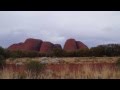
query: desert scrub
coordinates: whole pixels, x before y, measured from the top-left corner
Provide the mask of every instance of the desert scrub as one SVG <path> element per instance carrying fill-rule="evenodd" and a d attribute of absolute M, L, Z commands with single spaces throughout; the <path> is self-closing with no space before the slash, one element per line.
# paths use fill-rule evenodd
<path fill-rule="evenodd" d="M 36 61 L 29 61 L 31 62 L 27 63 L 27 70 L 30 71 L 30 72 L 32 76 L 30 77 L 37 78 L 39 75 L 40 74 L 44 71 L 45 67 L 45 64 L 41 64 L 40 62 Z"/>
<path fill-rule="evenodd" d="M 3 67 L 5 64 L 5 58 L 4 57 L 0 55 L 0 68 L 4 68 Z"/>
<path fill-rule="evenodd" d="M 120 59 L 119 57 L 116 63 L 116 65 L 120 70 Z"/>

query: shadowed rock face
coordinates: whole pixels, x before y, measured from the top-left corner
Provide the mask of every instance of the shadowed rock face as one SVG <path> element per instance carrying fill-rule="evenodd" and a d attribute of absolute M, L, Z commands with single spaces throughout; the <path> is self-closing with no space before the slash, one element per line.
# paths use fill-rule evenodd
<path fill-rule="evenodd" d="M 88 47 L 83 43 L 79 41 L 76 41 L 77 47 L 79 49 L 88 49 Z"/>
<path fill-rule="evenodd" d="M 64 50 L 69 52 L 74 51 L 78 50 L 77 49 L 77 45 L 75 39 L 69 39 L 65 42 L 64 49 Z"/>
<path fill-rule="evenodd" d="M 40 49 L 40 53 L 51 53 L 52 49 L 53 51 L 54 45 L 54 44 L 50 42 L 43 42 Z"/>
<path fill-rule="evenodd" d="M 30 51 L 28 50 L 33 51 L 39 51 L 40 48 L 43 41 L 38 39 L 32 39 L 30 38 L 26 40 L 24 44 L 24 50 L 27 50 Z"/>
<path fill-rule="evenodd" d="M 39 51 L 40 48 L 42 43 L 42 40 L 29 38 L 30 39 L 28 39 L 23 43 L 14 44 L 9 47 L 8 46 L 8 50 L 15 51 L 15 50 L 28 51 Z"/>
<path fill-rule="evenodd" d="M 59 44 L 54 44 L 54 48 L 57 49 L 62 49 L 61 45 Z"/>
<path fill-rule="evenodd" d="M 65 51 L 69 52 L 76 51 L 82 49 L 88 49 L 88 47 L 86 45 L 79 41 L 77 41 L 74 39 L 69 39 L 65 42 L 64 49 Z"/>

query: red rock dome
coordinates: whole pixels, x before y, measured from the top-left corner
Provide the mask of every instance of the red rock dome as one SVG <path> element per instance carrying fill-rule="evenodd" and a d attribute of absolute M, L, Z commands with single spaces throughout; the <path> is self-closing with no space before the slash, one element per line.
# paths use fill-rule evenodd
<path fill-rule="evenodd" d="M 39 51 L 40 48 L 42 43 L 42 40 L 29 38 L 30 39 L 25 40 L 25 42 L 23 43 L 14 44 L 9 47 L 8 46 L 8 50 L 15 51 L 15 50 L 28 51 Z"/>
<path fill-rule="evenodd" d="M 65 42 L 64 49 L 65 51 L 69 52 L 76 51 L 82 49 L 88 49 L 88 47 L 83 43 L 79 41 L 77 41 L 74 39 L 69 39 Z"/>
<path fill-rule="evenodd" d="M 40 53 L 51 53 L 52 49 L 53 51 L 54 46 L 55 45 L 50 42 L 43 42 L 40 49 Z"/>
<path fill-rule="evenodd" d="M 77 47 L 75 39 L 69 39 L 65 42 L 64 49 L 64 50 L 69 52 L 74 51 L 78 50 L 77 49 Z"/>
<path fill-rule="evenodd" d="M 50 42 L 43 42 L 42 40 L 38 39 L 28 38 L 30 39 L 26 39 L 24 43 L 22 43 L 14 44 L 8 47 L 8 50 L 15 51 L 15 50 L 30 51 L 40 51 L 40 53 L 49 53 L 53 51 L 53 49 L 58 48 L 58 49 L 62 49 L 61 45 L 59 44 L 54 44 Z M 65 43 L 65 44 L 63 49 L 68 52 L 76 51 L 82 49 L 88 49 L 88 47 L 83 43 L 79 41 L 77 41 L 74 39 L 68 39 Z"/>
<path fill-rule="evenodd" d="M 61 49 L 62 49 L 62 46 L 59 44 L 54 44 L 54 48 Z"/>
<path fill-rule="evenodd" d="M 76 41 L 77 45 L 77 48 L 80 49 L 88 49 L 88 47 L 83 43 L 79 41 Z"/>
<path fill-rule="evenodd" d="M 16 44 L 12 44 L 12 45 L 8 47 L 8 50 L 14 51 L 18 50 L 22 50 L 23 48 L 23 43 L 20 43 Z"/>
<path fill-rule="evenodd" d="M 43 41 L 42 40 L 29 38 L 30 39 L 27 39 L 24 43 L 24 50 L 31 51 L 39 51 L 40 48 Z"/>

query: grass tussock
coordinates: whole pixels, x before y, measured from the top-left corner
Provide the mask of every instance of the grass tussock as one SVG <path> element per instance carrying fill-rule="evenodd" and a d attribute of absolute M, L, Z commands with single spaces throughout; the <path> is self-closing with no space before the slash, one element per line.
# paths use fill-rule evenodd
<path fill-rule="evenodd" d="M 120 79 L 120 70 L 113 65 L 92 65 L 88 64 L 84 65 L 76 64 L 72 65 L 68 64 L 50 64 L 52 65 L 48 65 L 47 64 L 46 69 L 41 69 L 44 71 L 34 71 L 34 72 L 30 70 L 26 69 L 22 70 L 24 71 L 18 71 L 20 70 L 15 71 L 14 69 L 7 69 L 7 68 L 2 70 L 1 72 L 0 70 L 0 78 L 3 79 Z"/>
<path fill-rule="evenodd" d="M 72 58 L 49 58 L 51 57 L 47 58 L 43 57 L 45 58 L 24 58 L 12 60 L 11 59 L 6 60 L 6 66 L 0 70 L 0 79 L 120 79 L 120 58 L 118 57 L 90 57 Z"/>

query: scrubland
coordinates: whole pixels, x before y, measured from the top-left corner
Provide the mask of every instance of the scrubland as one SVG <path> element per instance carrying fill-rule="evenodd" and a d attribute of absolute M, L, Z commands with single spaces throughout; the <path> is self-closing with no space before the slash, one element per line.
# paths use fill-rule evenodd
<path fill-rule="evenodd" d="M 56 58 L 46 57 L 43 57 L 39 58 L 9 58 L 6 60 L 6 64 L 1 68 L 0 73 L 0 78 L 3 79 L 120 79 L 120 74 L 119 61 L 120 61 L 119 57 L 80 57 Z"/>

